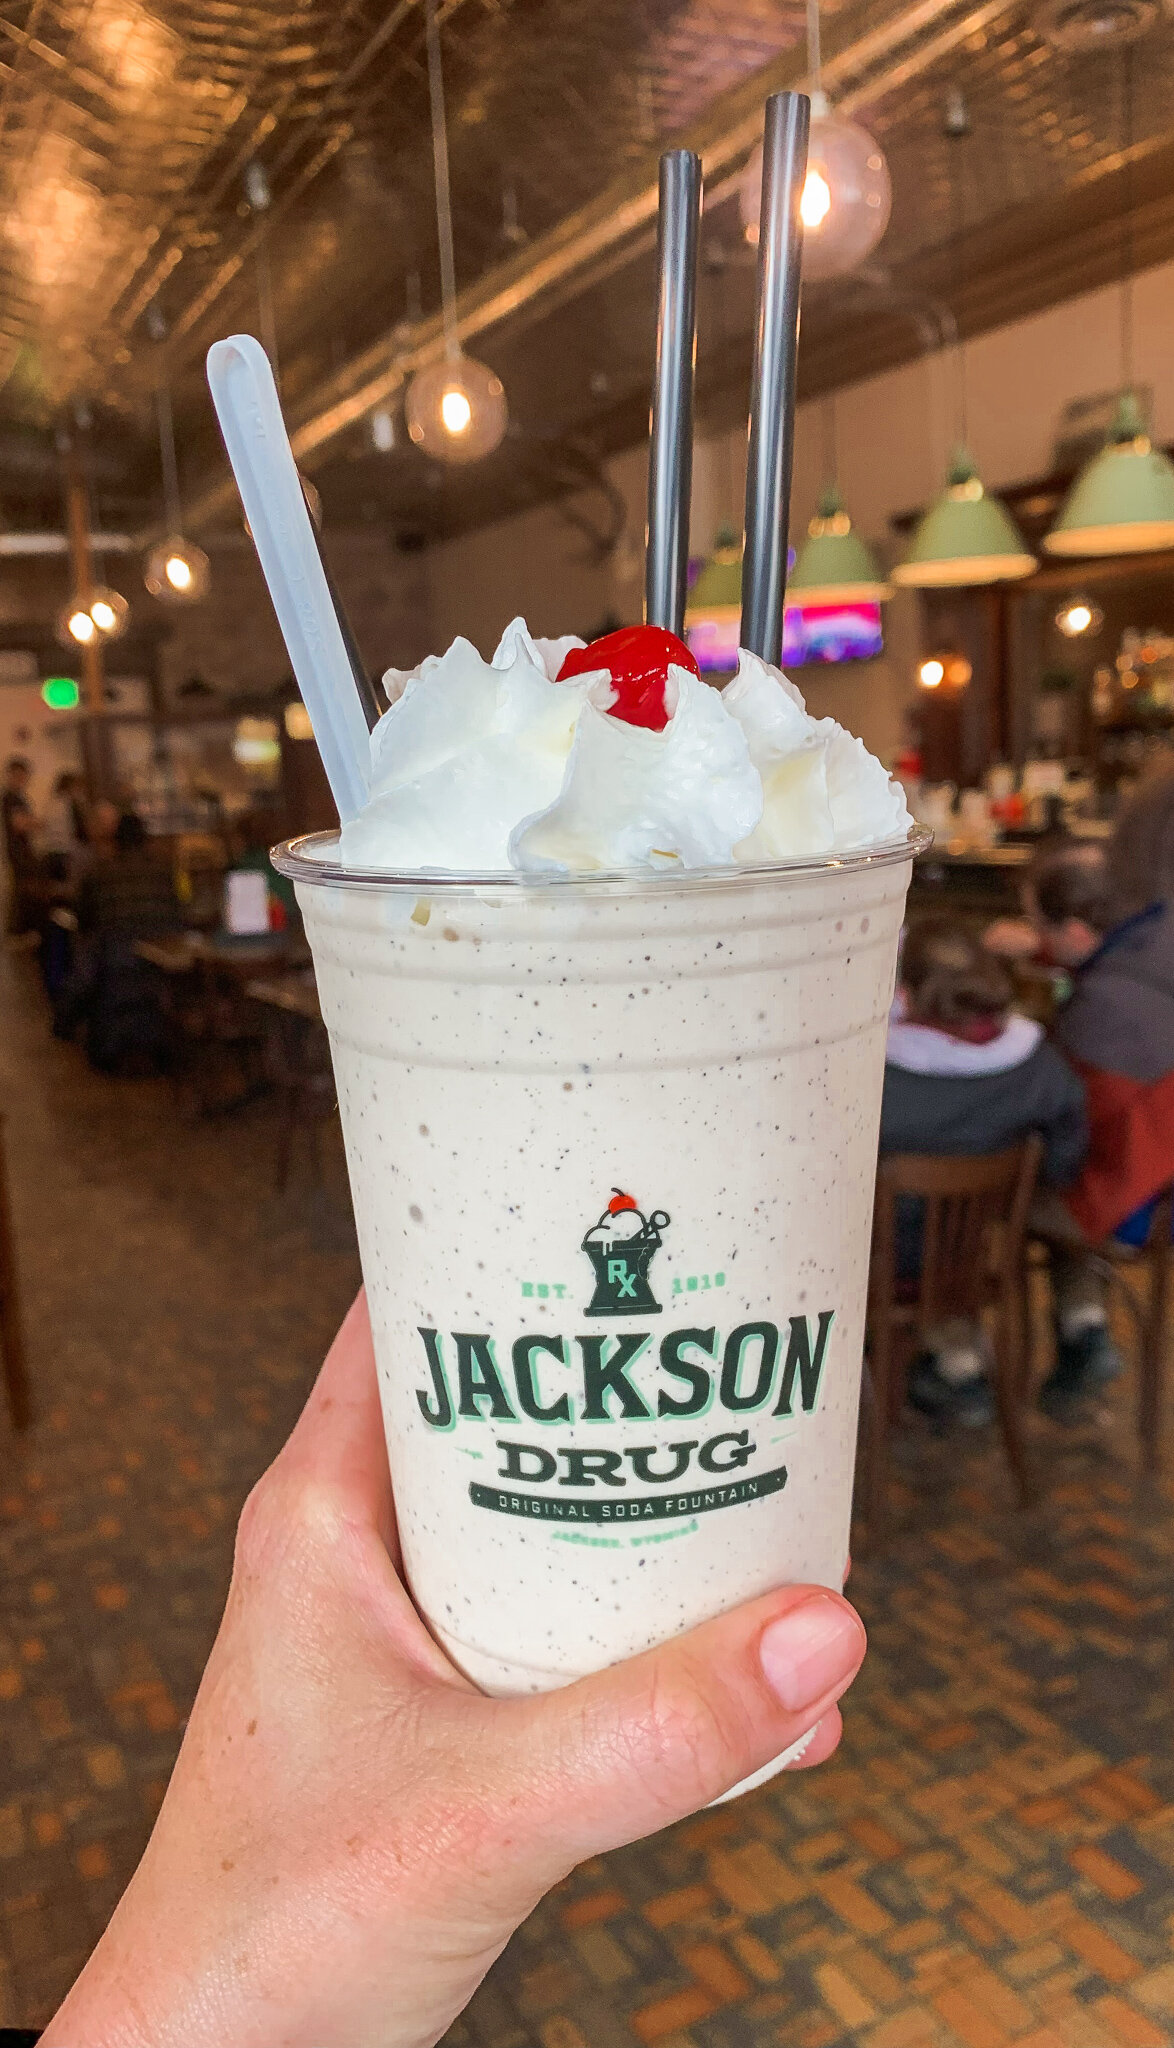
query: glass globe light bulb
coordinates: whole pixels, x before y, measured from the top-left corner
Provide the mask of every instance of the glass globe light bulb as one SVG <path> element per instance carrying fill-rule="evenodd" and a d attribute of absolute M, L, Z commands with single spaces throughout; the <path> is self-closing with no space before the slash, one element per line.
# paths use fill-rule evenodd
<path fill-rule="evenodd" d="M 1096 633 L 1103 622 L 1103 613 L 1088 597 L 1077 596 L 1066 599 L 1055 615 L 1055 624 L 1065 637 L 1076 638 L 1088 633 Z"/>
<path fill-rule="evenodd" d="M 65 619 L 65 629 L 68 636 L 81 645 L 89 644 L 96 636 L 98 629 L 88 610 L 78 603 L 67 608 Z"/>
<path fill-rule="evenodd" d="M 800 214 L 806 231 L 819 228 L 830 210 L 832 202 L 830 190 L 826 179 L 818 169 L 811 169 L 807 173 L 800 205 Z"/>
<path fill-rule="evenodd" d="M 443 426 L 450 435 L 456 436 L 466 432 L 472 421 L 472 407 L 465 392 L 457 387 L 443 391 L 440 408 Z"/>
<path fill-rule="evenodd" d="M 178 535 L 173 535 L 155 546 L 147 555 L 143 571 L 145 585 L 151 595 L 167 603 L 180 604 L 195 602 L 206 594 L 210 580 L 210 566 L 207 555 L 195 545 Z"/>
<path fill-rule="evenodd" d="M 454 359 L 444 359 L 419 371 L 410 384 L 405 398 L 405 417 L 410 439 L 427 453 L 451 463 L 467 463 L 488 454 L 500 444 L 508 423 L 508 408 L 502 382 L 485 364 L 463 354 Z"/>
<path fill-rule="evenodd" d="M 119 637 L 126 627 L 129 616 L 129 606 L 126 599 L 118 592 L 110 588 L 99 588 L 93 592 L 89 608 L 89 616 L 100 638 L 106 640 Z"/>
<path fill-rule="evenodd" d="M 844 275 L 857 268 L 880 242 L 889 221 L 892 200 L 891 183 L 885 156 L 874 138 L 858 124 L 830 110 L 825 103 L 812 109 L 807 176 L 799 209 L 804 224 L 803 275 L 805 281 L 820 281 Z M 759 146 L 749 160 L 740 189 L 740 210 L 747 240 L 757 242 L 761 196 L 762 152 Z"/>
<path fill-rule="evenodd" d="M 934 689 L 940 686 L 945 678 L 945 665 L 939 658 L 931 657 L 921 662 L 918 673 L 918 680 L 923 688 Z"/>

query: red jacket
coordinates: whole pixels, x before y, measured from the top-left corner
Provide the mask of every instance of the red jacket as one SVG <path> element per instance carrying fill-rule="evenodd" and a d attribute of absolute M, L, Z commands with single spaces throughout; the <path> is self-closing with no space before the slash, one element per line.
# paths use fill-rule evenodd
<path fill-rule="evenodd" d="M 1113 931 L 1078 975 L 1075 992 L 1057 1022 L 1056 1037 L 1085 1081 L 1091 1132 L 1090 1150 L 1081 1177 L 1065 1198 L 1084 1235 L 1096 1241 L 1108 1236 L 1131 1214 L 1174 1181 L 1174 909 L 1158 903 Z"/>

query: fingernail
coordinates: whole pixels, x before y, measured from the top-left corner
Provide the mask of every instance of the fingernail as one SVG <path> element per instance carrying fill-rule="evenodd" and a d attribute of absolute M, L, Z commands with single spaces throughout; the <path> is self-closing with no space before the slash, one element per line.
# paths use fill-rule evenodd
<path fill-rule="evenodd" d="M 791 1610 L 765 1629 L 760 1642 L 760 1656 L 765 1678 L 782 1705 L 793 1713 L 845 1688 L 862 1662 L 865 1645 L 864 1628 L 851 1609 L 831 1596 L 816 1595 Z"/>

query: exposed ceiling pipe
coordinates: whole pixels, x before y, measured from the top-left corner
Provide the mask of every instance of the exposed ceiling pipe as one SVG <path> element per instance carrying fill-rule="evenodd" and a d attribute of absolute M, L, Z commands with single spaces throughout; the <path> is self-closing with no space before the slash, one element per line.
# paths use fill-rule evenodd
<path fill-rule="evenodd" d="M 653 245 L 658 191 L 658 154 L 652 152 L 590 202 L 513 256 L 493 266 L 457 297 L 457 334 L 463 344 L 506 321 L 539 317 L 570 296 L 576 296 Z M 838 105 L 847 107 L 877 99 L 908 82 L 956 47 L 1014 11 L 1014 0 L 911 0 L 877 25 L 875 0 L 867 0 L 835 18 L 840 47 L 823 61 L 823 84 Z M 391 331 L 338 370 L 317 390 L 313 403 L 290 420 L 294 455 L 304 463 L 378 407 L 392 401 L 413 373 L 440 356 L 445 341 L 439 312 Z M 674 140 L 702 155 L 707 188 L 711 193 L 740 168 L 760 138 L 763 102 L 771 92 L 805 85 L 802 51 L 795 47 L 723 95 L 692 130 Z M 224 471 L 191 494 L 187 517 L 192 528 L 204 526 L 236 504 L 233 479 Z"/>
<path fill-rule="evenodd" d="M 16 558 L 64 555 L 69 552 L 70 544 L 69 538 L 64 531 L 42 530 L 0 532 L 0 558 Z M 138 542 L 135 536 L 116 532 L 91 532 L 89 536 L 89 551 L 98 554 L 117 553 L 124 554 L 136 551 Z"/>

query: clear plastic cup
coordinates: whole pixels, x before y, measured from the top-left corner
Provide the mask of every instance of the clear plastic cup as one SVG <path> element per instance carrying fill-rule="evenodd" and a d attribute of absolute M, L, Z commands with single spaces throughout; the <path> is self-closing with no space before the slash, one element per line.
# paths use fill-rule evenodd
<path fill-rule="evenodd" d="M 386 876 L 341 867 L 334 834 L 286 842 L 274 859 L 298 890 L 332 1049 L 406 1570 L 413 1596 L 439 1643 L 478 1687 L 504 1693 L 557 1687 L 788 1581 L 841 1586 L 847 1556 L 885 1033 L 911 862 L 924 833 L 863 853 L 733 870 L 579 876 Z"/>

